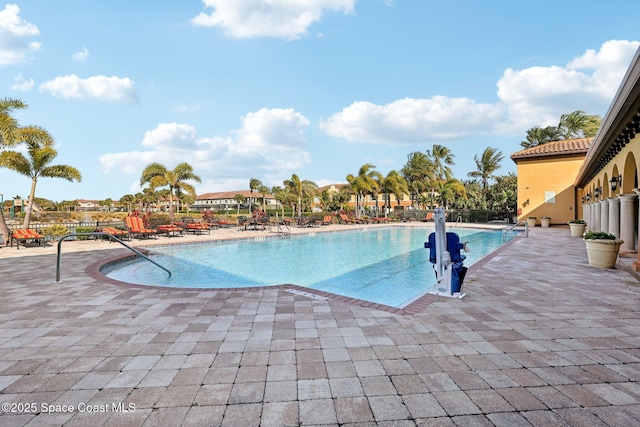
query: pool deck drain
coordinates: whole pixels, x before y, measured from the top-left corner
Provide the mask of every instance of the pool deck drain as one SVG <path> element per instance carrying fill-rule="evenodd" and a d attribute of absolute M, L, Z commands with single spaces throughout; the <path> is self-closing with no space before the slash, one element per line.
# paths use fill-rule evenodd
<path fill-rule="evenodd" d="M 637 279 L 622 268 L 634 259 L 623 259 L 622 267 L 607 271 L 588 266 L 583 240 L 569 237 L 568 229 L 536 229 L 498 256 L 473 266 L 464 282 L 466 297 L 461 300 L 433 297 L 412 315 L 399 315 L 330 298 L 323 301 L 287 291 L 292 286 L 243 290 L 185 290 L 121 286 L 94 280 L 83 271 L 96 259 L 124 253 L 105 242 L 72 243 L 63 255 L 63 282 L 54 285 L 55 257 L 50 248 L 0 248 L 0 402 L 9 404 L 0 413 L 0 425 L 157 426 L 196 425 L 396 425 L 518 425 L 623 426 L 640 425 L 640 317 L 637 312 L 640 290 Z M 109 408 L 89 413 L 86 408 Z"/>

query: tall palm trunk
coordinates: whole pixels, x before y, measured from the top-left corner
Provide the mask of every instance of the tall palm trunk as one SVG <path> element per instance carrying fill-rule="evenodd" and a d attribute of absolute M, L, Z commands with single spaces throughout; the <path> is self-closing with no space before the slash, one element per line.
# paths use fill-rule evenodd
<path fill-rule="evenodd" d="M 36 187 L 36 183 L 37 183 L 36 179 L 32 179 L 31 190 L 28 199 L 27 205 L 25 209 L 25 215 L 23 223 L 22 229 L 26 230 L 29 228 L 32 214 Z"/>
<path fill-rule="evenodd" d="M 2 208 L 1 206 L 0 215 L 0 231 L 4 240 L 4 243 L 7 244 L 10 242 L 10 234 L 9 229 L 4 217 L 4 202 Z"/>

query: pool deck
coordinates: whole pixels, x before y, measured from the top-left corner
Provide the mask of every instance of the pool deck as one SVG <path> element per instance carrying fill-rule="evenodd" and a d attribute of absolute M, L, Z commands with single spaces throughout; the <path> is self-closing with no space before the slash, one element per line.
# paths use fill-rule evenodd
<path fill-rule="evenodd" d="M 66 425 L 71 426 L 295 426 L 299 425 L 408 426 L 627 426 L 640 425 L 640 285 L 627 268 L 635 258 L 624 258 L 617 269 L 605 270 L 588 266 L 583 239 L 570 238 L 568 228 L 535 228 L 470 269 L 464 284 L 465 299 L 432 297 L 414 314 L 399 314 L 331 298 L 317 299 L 279 287 L 244 290 L 181 290 L 118 285 L 97 281 L 84 271 L 97 260 L 127 253 L 109 242 L 64 242 L 61 283 L 55 283 L 56 247 L 0 248 L 0 426 Z M 263 231 L 212 230 L 211 236 L 189 236 L 132 243 L 136 245 L 261 236 Z M 322 231 L 341 230 L 353 227 L 333 225 Z M 291 229 L 297 233 L 317 230 Z"/>

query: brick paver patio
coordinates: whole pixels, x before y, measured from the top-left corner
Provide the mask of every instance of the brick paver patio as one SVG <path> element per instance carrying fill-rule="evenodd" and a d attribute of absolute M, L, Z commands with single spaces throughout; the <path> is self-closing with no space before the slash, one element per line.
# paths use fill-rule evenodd
<path fill-rule="evenodd" d="M 638 280 L 621 266 L 611 271 L 588 266 L 583 240 L 569 237 L 568 229 L 537 229 L 470 269 L 465 282 L 466 297 L 460 300 L 435 297 L 418 315 L 400 315 L 332 299 L 320 300 L 278 289 L 218 291 L 129 287 L 96 281 L 84 271 L 94 261 L 124 252 L 107 242 L 85 244 L 102 246 L 103 250 L 82 250 L 84 242 L 68 243 L 74 250 L 63 254 L 63 281 L 55 284 L 55 255 L 42 248 L 0 248 L 0 426 L 66 425 L 71 426 L 258 426 L 336 425 L 371 426 L 457 425 L 464 426 L 627 426 L 640 425 L 640 328 Z"/>

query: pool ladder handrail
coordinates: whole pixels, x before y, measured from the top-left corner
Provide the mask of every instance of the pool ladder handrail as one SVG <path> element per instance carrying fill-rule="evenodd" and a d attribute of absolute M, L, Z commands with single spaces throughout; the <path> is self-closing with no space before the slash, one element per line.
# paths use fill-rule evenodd
<path fill-rule="evenodd" d="M 456 219 L 456 221 L 454 225 L 454 228 L 456 228 L 462 223 L 463 219 L 461 215 L 457 215 L 459 216 Z"/>
<path fill-rule="evenodd" d="M 284 238 L 290 238 L 291 234 L 291 232 L 287 224 L 283 221 L 279 221 L 275 223 L 277 229 L 276 233 Z M 286 230 L 285 232 L 282 228 L 283 225 Z"/>
<path fill-rule="evenodd" d="M 61 257 L 61 246 L 63 241 L 69 237 L 82 236 L 100 236 L 107 237 L 111 240 L 115 241 L 119 243 L 136 254 L 154 264 L 168 273 L 170 278 L 172 274 L 171 271 L 154 261 L 145 255 L 141 252 L 125 243 L 118 238 L 108 233 L 102 232 L 84 232 L 82 233 L 70 233 L 60 237 L 58 240 L 57 254 L 56 275 L 56 279 L 54 283 L 61 283 L 60 275 Z"/>
<path fill-rule="evenodd" d="M 516 228 L 517 226 L 524 225 L 525 229 L 525 233 L 524 237 L 528 237 L 529 230 L 528 229 L 528 223 L 525 221 L 520 221 L 513 224 L 514 225 L 508 227 L 502 228 L 502 236 L 503 244 L 506 240 L 506 234 Z"/>

